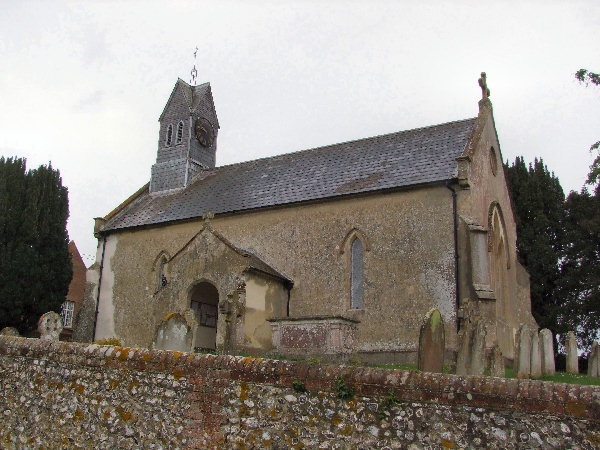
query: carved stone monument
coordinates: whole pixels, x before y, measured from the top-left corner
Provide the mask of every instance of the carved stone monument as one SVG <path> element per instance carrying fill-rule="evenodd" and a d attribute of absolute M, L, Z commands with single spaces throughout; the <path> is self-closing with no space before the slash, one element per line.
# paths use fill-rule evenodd
<path fill-rule="evenodd" d="M 575 374 L 579 374 L 578 363 L 578 353 L 577 342 L 573 331 L 569 331 L 567 335 L 565 346 L 566 346 L 566 369 L 567 373 Z"/>
<path fill-rule="evenodd" d="M 426 315 L 420 329 L 418 356 L 418 369 L 425 372 L 432 372 L 443 373 L 443 368 L 445 345 L 445 336 L 443 319 L 438 309 L 432 309 Z"/>
<path fill-rule="evenodd" d="M 470 336 L 471 332 L 470 327 L 459 330 L 458 336 L 458 343 L 459 347 L 456 364 L 456 375 L 466 375 L 469 373 L 470 363 Z"/>
<path fill-rule="evenodd" d="M 492 349 L 490 356 L 489 372 L 490 376 L 494 377 L 498 377 L 502 378 L 505 377 L 505 372 L 504 359 L 501 351 L 498 345 L 495 345 Z"/>
<path fill-rule="evenodd" d="M 59 340 L 59 336 L 63 328 L 61 316 L 53 311 L 51 311 L 46 313 L 41 316 L 38 322 L 38 331 L 40 334 L 40 339 L 48 340 L 57 341 Z"/>
<path fill-rule="evenodd" d="M 542 329 L 540 332 L 540 340 L 542 363 L 542 375 L 546 376 L 555 374 L 555 363 L 553 345 L 553 339 L 552 332 L 548 329 Z"/>
<path fill-rule="evenodd" d="M 178 313 L 172 313 L 167 315 L 158 328 L 154 346 L 156 349 L 181 351 L 190 353 L 193 349 L 193 331 L 184 316 Z"/>
<path fill-rule="evenodd" d="M 485 346 L 487 333 L 482 320 L 477 320 L 473 334 L 473 338 L 471 346 L 470 373 L 472 375 L 483 375 L 485 367 Z"/>
<path fill-rule="evenodd" d="M 591 351 L 588 358 L 588 366 L 587 375 L 591 377 L 600 377 L 600 348 L 597 342 L 593 342 Z"/>
<path fill-rule="evenodd" d="M 533 378 L 538 378 L 542 375 L 541 357 L 541 353 L 539 336 L 537 331 L 533 331 L 531 339 L 531 344 L 530 367 L 530 376 Z"/>
<path fill-rule="evenodd" d="M 519 330 L 518 334 L 514 373 L 515 378 L 529 378 L 530 374 L 531 354 L 531 332 L 526 325 L 522 325 Z"/>

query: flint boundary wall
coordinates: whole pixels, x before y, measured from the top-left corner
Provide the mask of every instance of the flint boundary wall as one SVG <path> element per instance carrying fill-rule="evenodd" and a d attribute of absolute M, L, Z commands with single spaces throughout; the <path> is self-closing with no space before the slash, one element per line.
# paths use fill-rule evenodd
<path fill-rule="evenodd" d="M 177 352 L 58 342 L 0 336 L 0 447 L 19 447 L 178 448 L 397 448 L 413 444 L 435 448 L 476 447 L 550 447 L 593 448 L 600 445 L 600 387 L 485 377 L 422 373 L 394 370 L 325 365 L 229 356 L 200 355 Z M 348 400 L 339 399 L 338 392 L 353 388 L 354 396 Z M 295 381 L 304 383 L 308 392 L 298 392 L 293 386 Z"/>

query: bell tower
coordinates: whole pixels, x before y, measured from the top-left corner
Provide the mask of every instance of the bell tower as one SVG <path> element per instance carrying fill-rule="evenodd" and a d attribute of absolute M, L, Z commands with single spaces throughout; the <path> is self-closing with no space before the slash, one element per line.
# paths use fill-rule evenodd
<path fill-rule="evenodd" d="M 160 126 L 158 142 L 157 159 L 151 170 L 150 193 L 157 193 L 186 187 L 194 176 L 203 170 L 215 167 L 216 144 L 219 126 L 211 90 L 209 83 L 193 86 L 180 79 L 178 79 L 159 119 Z"/>

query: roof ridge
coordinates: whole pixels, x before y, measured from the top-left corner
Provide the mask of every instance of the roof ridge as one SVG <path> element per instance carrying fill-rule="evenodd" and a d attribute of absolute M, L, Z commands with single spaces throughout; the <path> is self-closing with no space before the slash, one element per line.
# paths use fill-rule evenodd
<path fill-rule="evenodd" d="M 403 130 L 395 132 L 382 134 L 353 140 L 345 141 L 307 149 L 299 150 L 287 153 L 283 153 L 278 155 L 267 156 L 251 160 L 238 162 L 216 167 L 211 170 L 217 170 L 265 161 L 266 160 L 295 155 L 302 153 L 323 150 L 333 147 L 351 144 L 369 140 L 391 136 L 433 128 L 462 122 L 473 121 L 477 119 L 477 116 L 465 119 L 457 120 L 429 126 L 419 127 L 407 130 Z"/>

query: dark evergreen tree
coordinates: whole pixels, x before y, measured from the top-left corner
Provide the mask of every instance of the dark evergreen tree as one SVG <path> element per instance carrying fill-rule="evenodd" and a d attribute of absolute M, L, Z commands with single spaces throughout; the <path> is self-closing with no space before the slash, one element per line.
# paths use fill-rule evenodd
<path fill-rule="evenodd" d="M 588 184 L 596 187 L 596 195 L 598 195 L 600 190 L 600 140 L 591 145 L 590 151 L 593 155 L 594 152 L 598 153 L 591 165 L 586 182 Z M 592 72 L 586 69 L 580 69 L 575 73 L 575 77 L 580 83 L 584 83 L 587 87 L 590 83 L 593 85 L 600 86 L 600 74 Z"/>
<path fill-rule="evenodd" d="M 598 339 L 598 334 L 600 330 L 600 193 L 597 188 L 594 196 L 582 188 L 581 193 L 571 192 L 565 202 L 566 216 L 565 228 L 567 244 L 565 257 L 562 263 L 561 296 L 564 300 L 564 306 L 563 311 L 559 318 L 562 328 L 574 331 L 583 350 L 589 350 L 593 341 Z"/>
<path fill-rule="evenodd" d="M 560 276 L 560 263 L 564 254 L 563 242 L 564 238 L 563 226 L 564 220 L 564 193 L 559 181 L 544 164 L 542 159 L 537 159 L 527 167 L 522 156 L 518 157 L 511 166 L 505 165 L 505 171 L 513 204 L 517 228 L 517 248 L 519 261 L 530 273 L 532 313 L 540 327 L 552 330 L 554 334 L 563 331 L 559 324 L 559 316 L 562 310 L 562 302 L 559 296 Z"/>
<path fill-rule="evenodd" d="M 72 268 L 68 247 L 69 241 L 66 226 L 68 215 L 68 193 L 62 182 L 59 172 L 50 165 L 40 167 L 34 170 L 26 171 L 26 160 L 19 158 L 8 158 L 0 157 L 0 328 L 7 326 L 15 326 L 22 334 L 27 334 L 35 330 L 39 317 L 44 313 L 52 310 L 59 312 L 68 290 L 68 286 L 72 277 Z"/>

